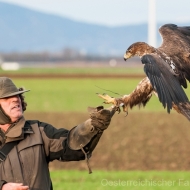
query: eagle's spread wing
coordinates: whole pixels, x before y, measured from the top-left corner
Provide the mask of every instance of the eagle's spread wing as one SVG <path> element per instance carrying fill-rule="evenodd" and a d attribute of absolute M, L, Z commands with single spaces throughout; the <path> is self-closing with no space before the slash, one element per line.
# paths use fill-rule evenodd
<path fill-rule="evenodd" d="M 161 35 L 163 41 L 161 46 L 157 49 L 164 53 L 169 62 L 169 60 L 171 60 L 176 68 L 175 68 L 178 73 L 178 78 L 180 82 L 180 84 L 186 88 L 187 84 L 185 78 L 190 82 L 190 27 L 188 26 L 184 27 L 180 27 L 176 25 L 172 24 L 167 24 L 160 27 L 159 31 Z"/>
<path fill-rule="evenodd" d="M 165 109 L 166 106 L 169 113 L 172 108 L 173 102 L 174 104 L 178 104 L 181 102 L 185 102 L 189 101 L 177 78 L 173 73 L 174 72 L 170 71 L 171 69 L 165 61 L 157 55 L 155 54 L 151 54 L 149 55 L 144 55 L 141 59 L 141 60 L 144 65 L 145 63 L 144 70 L 150 81 L 153 87 L 156 91 L 158 95 L 160 101 L 163 105 Z"/>

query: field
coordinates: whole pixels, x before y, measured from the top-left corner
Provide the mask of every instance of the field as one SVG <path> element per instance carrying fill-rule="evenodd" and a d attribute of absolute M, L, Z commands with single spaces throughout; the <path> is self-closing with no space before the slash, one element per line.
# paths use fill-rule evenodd
<path fill-rule="evenodd" d="M 157 170 L 162 171 L 167 170 L 174 171 L 183 170 L 190 171 L 190 151 L 189 147 L 190 141 L 190 134 L 189 121 L 182 116 L 174 113 L 169 115 L 165 113 L 142 113 L 131 113 L 126 117 L 122 114 L 115 114 L 109 127 L 104 133 L 90 160 L 90 164 L 93 170 L 98 170 L 102 169 L 108 171 L 121 170 L 125 171 L 132 170 L 141 170 L 145 171 L 150 170 Z M 88 118 L 88 113 L 81 113 L 77 112 L 69 113 L 63 112 L 65 113 L 26 113 L 26 117 L 29 119 L 36 118 L 42 121 L 45 121 L 59 127 L 71 128 L 82 122 Z M 86 161 L 76 162 L 66 162 L 62 163 L 55 161 L 49 165 L 51 170 L 64 169 L 68 169 L 87 170 Z"/>
<path fill-rule="evenodd" d="M 21 79 L 13 78 L 17 86 L 26 88 L 32 91 L 25 94 L 27 101 L 30 106 L 28 106 L 28 112 L 61 112 L 65 111 L 68 112 L 72 111 L 81 112 L 86 112 L 88 106 L 96 106 L 102 104 L 103 100 L 98 97 L 95 93 L 106 93 L 114 97 L 120 97 L 131 92 L 136 86 L 139 83 L 140 79 L 130 79 L 118 78 L 120 79 L 112 78 L 88 78 L 80 79 L 74 78 L 61 79 L 63 78 L 58 78 L 32 79 L 26 79 L 28 78 Z M 162 106 L 159 102 L 155 95 L 151 100 L 148 105 L 143 111 L 144 112 L 148 111 L 151 112 L 161 112 L 165 111 Z M 190 94 L 190 89 L 186 89 L 187 94 Z M 134 111 L 138 111 L 138 108 L 134 108 Z M 107 107 L 108 105 L 103 104 Z M 118 94 L 114 93 L 120 93 Z"/>
<path fill-rule="evenodd" d="M 190 161 L 190 151 L 189 147 L 190 141 L 190 135 L 189 120 L 173 111 L 168 115 L 156 97 L 153 97 L 145 108 L 129 110 L 129 114 L 126 118 L 124 113 L 115 114 L 109 127 L 104 133 L 90 160 L 90 164 L 94 173 L 89 176 L 85 161 L 75 162 L 61 163 L 57 161 L 50 163 L 50 168 L 54 186 L 56 190 L 67 189 L 137 189 L 153 189 L 157 190 L 166 189 L 189 189 L 190 183 L 189 179 Z M 99 97 L 95 93 L 107 93 L 112 96 L 117 97 L 131 92 L 140 80 L 141 74 L 135 78 L 128 77 L 114 78 L 113 71 L 104 76 L 113 75 L 108 77 L 82 77 L 84 73 L 80 75 L 80 78 L 72 77 L 63 77 L 63 73 L 55 78 L 56 74 L 50 75 L 49 71 L 44 70 L 44 77 L 36 78 L 35 72 L 30 73 L 30 77 L 18 77 L 23 73 L 2 73 L 2 75 L 12 76 L 17 86 L 22 86 L 32 91 L 25 93 L 26 100 L 28 105 L 25 115 L 27 119 L 36 119 L 50 123 L 58 128 L 62 127 L 70 129 L 88 118 L 87 106 L 92 106 L 103 105 L 108 108 L 110 105 L 104 105 Z M 144 186 L 138 182 L 148 180 L 157 183 L 155 186 L 151 185 Z M 133 181 L 139 184 L 130 186 L 125 182 Z M 108 179 L 109 183 L 105 185 L 101 183 L 102 179 Z M 157 185 L 160 180 L 166 181 L 165 184 Z M 190 89 L 186 89 L 187 95 L 190 96 Z M 73 73 L 70 69 L 71 74 L 77 74 L 76 69 Z M 124 182 L 118 186 L 119 180 Z M 175 181 L 173 184 L 169 185 L 171 181 Z"/>
<path fill-rule="evenodd" d="M 173 190 L 177 190 L 181 189 L 185 190 L 189 190 L 190 182 L 190 172 L 173 172 L 165 171 L 161 172 L 153 171 L 148 171 L 144 172 L 140 171 L 113 171 L 109 172 L 96 170 L 94 173 L 89 175 L 86 171 L 67 170 L 61 171 L 57 171 L 53 171 L 51 174 L 54 183 L 54 188 L 57 190 L 70 190 L 74 189 L 83 190 L 90 190 L 88 189 L 97 190 L 108 190 L 112 189 L 117 190 L 115 189 L 122 190 L 128 189 L 139 190 Z"/>
<path fill-rule="evenodd" d="M 31 89 L 31 92 L 25 94 L 28 104 L 29 102 L 28 112 L 36 112 L 37 109 L 40 112 L 60 112 L 65 111 L 69 112 L 71 111 L 82 112 L 86 112 L 88 106 L 96 106 L 102 104 L 103 100 L 98 97 L 95 93 L 107 93 L 111 95 L 111 96 L 120 97 L 131 92 L 138 83 L 140 79 L 133 79 L 129 80 L 123 79 L 119 79 L 115 80 L 114 78 L 102 79 L 88 79 L 31 79 L 15 79 L 15 81 L 18 86 L 22 86 L 27 89 Z M 156 98 L 154 97 L 150 104 L 146 109 L 150 111 L 163 111 L 163 109 Z M 112 93 L 114 92 L 120 94 L 120 95 Z"/>
<path fill-rule="evenodd" d="M 189 170 L 190 152 L 189 148 L 190 134 L 189 122 L 186 118 L 172 111 L 169 115 L 162 107 L 157 98 L 154 97 L 146 107 L 140 109 L 136 108 L 129 111 L 127 118 L 123 112 L 119 114 L 116 113 L 109 128 L 105 133 L 97 147 L 91 160 L 91 164 L 95 169 L 116 170 Z M 96 95 L 97 90 L 102 93 L 105 91 L 96 87 L 95 85 L 117 92 L 124 94 L 129 92 L 134 88 L 140 79 L 116 79 L 111 78 L 109 79 L 49 79 L 15 79 L 16 84 L 20 87 L 22 83 L 27 88 L 31 89 L 31 92 L 25 93 L 26 99 L 29 106 L 25 115 L 29 119 L 38 119 L 52 124 L 57 127 L 64 127 L 69 129 L 86 120 L 88 117 L 87 107 L 90 106 L 104 105 L 105 107 L 109 107 L 109 105 L 102 104 L 102 100 Z M 63 168 L 71 168 L 86 169 L 86 162 L 74 163 L 76 162 L 62 164 L 55 162 L 51 166 L 52 169 Z"/>

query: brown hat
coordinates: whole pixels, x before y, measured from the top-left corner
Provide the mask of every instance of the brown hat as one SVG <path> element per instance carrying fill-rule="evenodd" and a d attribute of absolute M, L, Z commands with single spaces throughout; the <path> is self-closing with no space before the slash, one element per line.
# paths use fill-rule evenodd
<path fill-rule="evenodd" d="M 22 93 L 30 91 L 31 90 L 19 90 L 12 81 L 12 80 L 6 77 L 0 77 L 0 99 L 3 98 L 10 97 L 15 95 L 22 94 Z"/>

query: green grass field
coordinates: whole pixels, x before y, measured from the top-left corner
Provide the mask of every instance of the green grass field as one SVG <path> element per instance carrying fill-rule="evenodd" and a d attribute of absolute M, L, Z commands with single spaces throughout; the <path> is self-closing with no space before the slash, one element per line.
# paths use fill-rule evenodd
<path fill-rule="evenodd" d="M 66 171 L 52 171 L 51 176 L 53 181 L 54 189 L 59 190 L 71 190 L 75 189 L 80 190 L 104 190 L 115 189 L 122 190 L 126 189 L 139 190 L 181 190 L 181 189 L 186 190 L 190 190 L 190 172 L 180 172 L 159 171 L 161 172 L 155 171 L 94 171 L 91 175 L 86 171 L 64 170 Z"/>
<path fill-rule="evenodd" d="M 26 100 L 29 106 L 28 106 L 27 110 L 31 112 L 52 112 L 73 111 L 86 112 L 86 108 L 89 106 L 103 105 L 103 100 L 98 97 L 95 93 L 106 93 L 114 97 L 121 97 L 122 95 L 130 93 L 136 86 L 140 80 L 138 79 L 121 79 L 110 78 L 106 79 L 14 79 L 17 86 L 32 90 L 29 92 L 25 93 Z M 142 111 L 165 111 L 157 98 L 154 95 L 144 110 Z M 190 89 L 187 89 L 187 94 L 190 94 Z M 132 111 L 138 111 L 138 108 L 136 108 Z M 119 93 L 120 95 L 112 93 L 112 92 Z M 104 103 L 105 107 L 110 106 L 105 104 Z M 105 90 L 107 90 L 113 91 L 111 92 Z"/>

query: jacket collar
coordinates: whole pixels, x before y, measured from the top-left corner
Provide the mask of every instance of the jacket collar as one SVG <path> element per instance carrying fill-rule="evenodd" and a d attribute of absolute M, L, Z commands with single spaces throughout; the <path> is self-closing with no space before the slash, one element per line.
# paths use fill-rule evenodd
<path fill-rule="evenodd" d="M 13 126 L 9 126 L 11 127 L 9 128 L 7 133 L 5 133 L 5 136 L 8 137 L 13 138 L 21 136 L 21 135 L 23 131 L 22 130 L 23 126 L 24 128 L 25 120 L 23 116 L 17 123 L 12 125 Z"/>
<path fill-rule="evenodd" d="M 10 126 L 10 130 L 9 128 L 7 133 L 5 133 L 6 139 L 6 143 L 9 142 L 17 140 L 21 140 L 24 139 L 24 134 L 31 133 L 29 134 L 34 133 L 30 125 L 27 125 L 27 124 L 24 117 L 22 117 L 17 123 L 12 126 Z"/>

